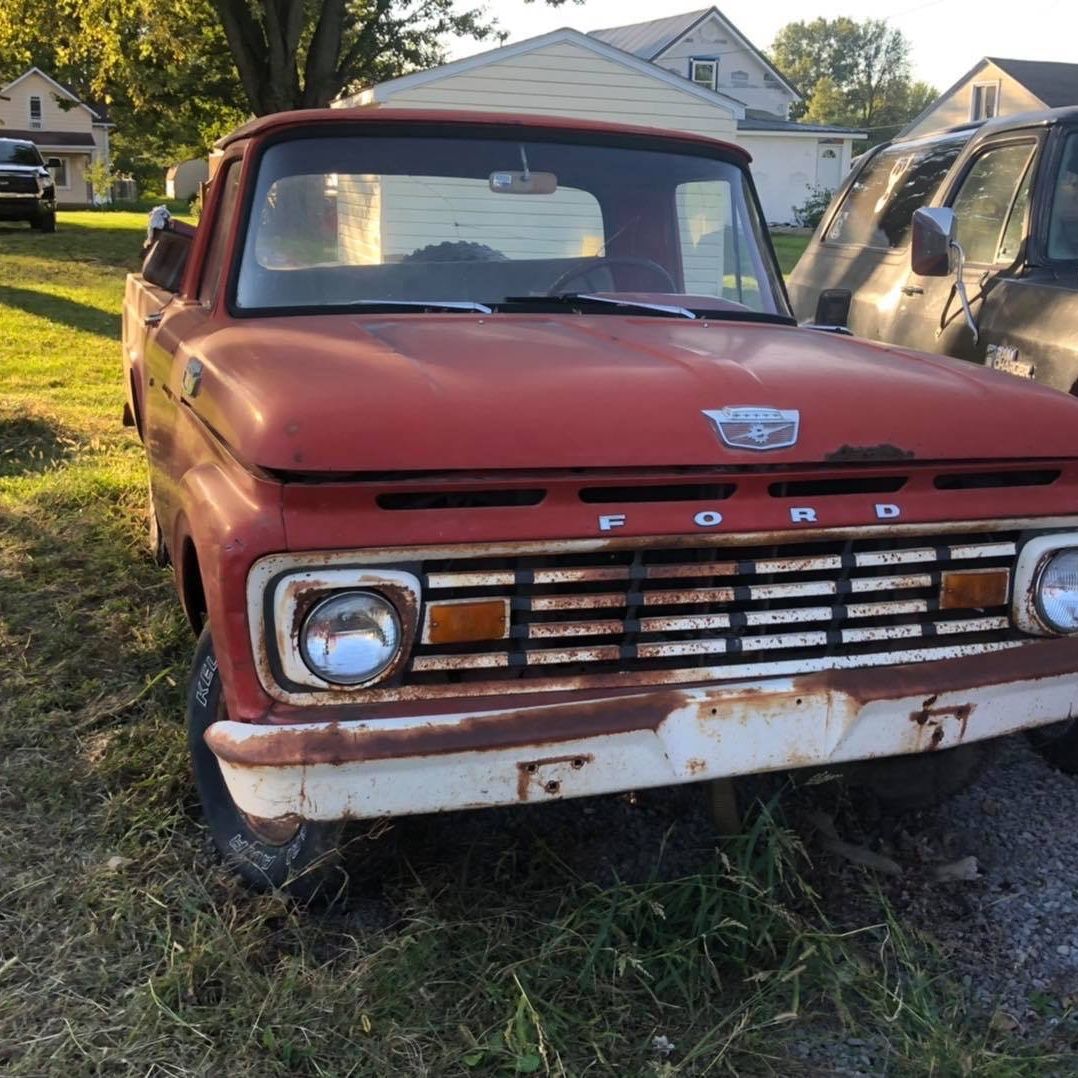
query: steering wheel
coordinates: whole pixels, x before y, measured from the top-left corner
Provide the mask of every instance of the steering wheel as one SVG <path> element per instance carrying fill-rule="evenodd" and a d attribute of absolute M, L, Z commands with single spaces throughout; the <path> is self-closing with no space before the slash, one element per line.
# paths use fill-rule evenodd
<path fill-rule="evenodd" d="M 619 266 L 645 270 L 655 276 L 656 280 L 661 281 L 662 287 L 657 291 L 675 293 L 679 290 L 671 274 L 662 266 L 649 258 L 625 256 L 621 257 L 597 258 L 590 265 L 573 267 L 559 276 L 548 288 L 547 295 L 554 295 L 567 291 L 577 291 L 566 287 L 572 281 L 578 278 L 586 278 L 594 272 L 602 268 Z"/>

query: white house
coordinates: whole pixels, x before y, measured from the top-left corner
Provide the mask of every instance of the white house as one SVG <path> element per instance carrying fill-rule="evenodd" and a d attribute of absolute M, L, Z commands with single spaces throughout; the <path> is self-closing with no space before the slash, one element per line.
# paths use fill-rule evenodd
<path fill-rule="evenodd" d="M 68 89 L 36 67 L 32 67 L 0 89 L 0 137 L 28 139 L 36 144 L 44 157 L 60 159 L 61 166 L 54 170 L 58 203 L 62 206 L 86 205 L 92 201 L 93 193 L 86 177 L 86 169 L 95 161 L 109 162 L 109 131 L 112 126 L 101 113 L 81 100 Z"/>
<path fill-rule="evenodd" d="M 801 97 L 782 75 L 715 7 L 678 16 L 585 34 L 568 27 L 373 86 L 334 102 L 336 107 L 415 107 L 555 114 L 684 130 L 740 144 L 754 156 L 753 171 L 767 220 L 772 223 L 789 223 L 814 186 L 835 189 L 849 168 L 853 142 L 865 134 L 844 128 L 794 123 L 787 119 L 789 107 Z"/>
<path fill-rule="evenodd" d="M 902 137 L 916 137 L 953 126 L 1001 116 L 1078 104 L 1078 63 L 1027 61 L 985 56 L 924 110 L 902 131 Z"/>

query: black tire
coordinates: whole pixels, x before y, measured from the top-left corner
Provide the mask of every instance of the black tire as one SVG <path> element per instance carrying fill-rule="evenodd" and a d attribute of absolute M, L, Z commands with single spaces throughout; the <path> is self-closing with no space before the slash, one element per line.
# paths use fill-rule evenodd
<path fill-rule="evenodd" d="M 971 742 L 954 748 L 856 763 L 840 769 L 846 784 L 871 792 L 887 809 L 898 812 L 931 807 L 944 801 L 972 785 L 981 775 L 993 759 L 997 746 L 994 740 Z"/>
<path fill-rule="evenodd" d="M 271 837 L 259 829 L 259 822 L 245 815 L 233 802 L 216 758 L 202 737 L 211 723 L 226 716 L 221 682 L 208 625 L 201 633 L 195 652 L 187 699 L 187 728 L 188 744 L 203 814 L 215 845 L 225 862 L 253 889 L 263 891 L 282 889 L 296 899 L 331 898 L 342 892 L 347 881 L 339 863 L 339 840 L 343 823 L 298 820 L 291 825 L 265 820 L 261 826 L 276 831 Z"/>
<path fill-rule="evenodd" d="M 171 558 L 154 505 L 151 487 L 148 482 L 147 489 L 147 527 L 148 531 L 147 540 L 148 548 L 153 562 L 158 566 L 163 568 L 171 565 Z"/>
<path fill-rule="evenodd" d="M 56 216 L 54 211 L 35 218 L 31 223 L 33 228 L 44 233 L 54 233 L 56 230 Z"/>
<path fill-rule="evenodd" d="M 1027 737 L 1031 745 L 1048 763 L 1067 774 L 1078 774 L 1078 720 L 1067 720 L 1028 730 Z"/>

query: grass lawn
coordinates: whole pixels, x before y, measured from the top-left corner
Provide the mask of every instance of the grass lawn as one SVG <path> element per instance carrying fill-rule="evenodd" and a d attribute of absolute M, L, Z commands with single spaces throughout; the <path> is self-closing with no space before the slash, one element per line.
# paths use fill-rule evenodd
<path fill-rule="evenodd" d="M 785 233 L 773 234 L 771 238 L 782 272 L 787 276 L 791 273 L 808 244 L 811 237 L 810 233 L 805 235 Z"/>
<path fill-rule="evenodd" d="M 0 226 L 0 889 L 0 1072 L 18 1075 L 588 1075 L 823 1074 L 794 1049 L 854 1037 L 874 1047 L 892 1075 L 1038 1075 L 1067 1069 L 1050 1045 L 1015 1044 L 968 1010 L 965 990 L 948 976 L 946 960 L 870 894 L 871 920 L 838 925 L 815 890 L 831 886 L 808 863 L 799 838 L 778 820 L 760 813 L 744 835 L 719 846 L 710 834 L 700 788 L 584 803 L 398 821 L 391 827 L 356 828 L 347 851 L 356 881 L 348 899 L 325 911 L 297 911 L 281 898 L 245 893 L 209 853 L 188 776 L 181 716 L 185 670 L 193 643 L 182 623 L 169 578 L 143 554 L 143 455 L 132 433 L 121 428 L 119 318 L 124 273 L 138 256 L 142 214 L 63 213 L 55 236 Z M 871 882 L 854 872 L 842 886 L 867 890 Z"/>

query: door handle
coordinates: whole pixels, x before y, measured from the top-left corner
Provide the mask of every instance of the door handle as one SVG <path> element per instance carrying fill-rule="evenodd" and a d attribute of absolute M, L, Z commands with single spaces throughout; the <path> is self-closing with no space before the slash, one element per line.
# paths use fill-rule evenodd
<path fill-rule="evenodd" d="M 902 293 L 909 296 L 922 295 L 924 294 L 924 289 L 918 286 L 906 285 L 901 288 Z"/>

